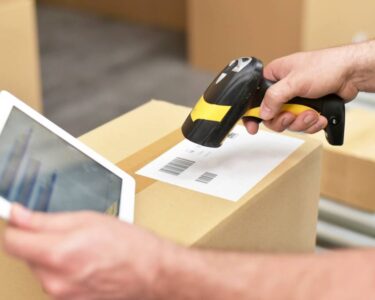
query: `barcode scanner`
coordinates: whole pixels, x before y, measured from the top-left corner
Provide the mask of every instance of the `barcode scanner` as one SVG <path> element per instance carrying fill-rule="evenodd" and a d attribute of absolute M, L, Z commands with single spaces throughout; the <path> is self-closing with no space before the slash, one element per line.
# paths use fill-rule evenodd
<path fill-rule="evenodd" d="M 219 147 L 225 138 L 240 118 L 244 118 L 253 120 L 259 123 L 263 120 L 260 117 L 260 105 L 268 88 L 276 83 L 263 78 L 263 63 L 259 60 L 253 57 L 244 57 L 233 61 L 228 65 L 222 71 L 209 86 L 197 103 L 185 121 L 182 127 L 182 134 L 189 140 L 200 145 L 210 147 Z M 332 94 L 316 99 L 310 99 L 297 97 L 282 106 L 281 111 L 287 111 L 292 113 L 298 115 L 308 110 L 313 110 L 325 117 L 328 121 L 328 126 L 324 129 L 327 140 L 331 145 L 342 145 L 344 141 L 345 121 L 345 107 L 343 99 L 336 95 Z"/>

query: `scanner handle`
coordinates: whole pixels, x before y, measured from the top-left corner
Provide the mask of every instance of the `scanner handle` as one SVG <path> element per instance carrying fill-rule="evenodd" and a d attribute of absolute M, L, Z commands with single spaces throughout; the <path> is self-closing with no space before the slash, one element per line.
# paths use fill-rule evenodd
<path fill-rule="evenodd" d="M 345 104 L 343 99 L 333 93 L 329 95 L 315 99 L 311 99 L 299 97 L 294 98 L 282 106 L 281 111 L 284 112 L 290 112 L 297 116 L 298 115 L 308 110 L 313 110 L 325 117 L 329 123 L 325 129 L 325 132 L 327 141 L 332 145 L 343 145 L 345 128 Z M 266 90 L 276 82 L 265 80 L 264 79 L 259 89 L 259 94 L 256 101 L 250 104 L 249 110 L 243 115 L 243 118 L 254 120 L 259 123 L 263 120 L 260 117 L 260 105 L 264 97 Z"/>

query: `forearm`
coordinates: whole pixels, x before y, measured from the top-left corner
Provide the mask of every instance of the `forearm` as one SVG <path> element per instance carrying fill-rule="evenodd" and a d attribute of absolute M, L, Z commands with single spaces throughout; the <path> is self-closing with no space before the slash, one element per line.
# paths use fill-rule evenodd
<path fill-rule="evenodd" d="M 282 299 L 353 299 L 357 297 L 359 292 L 363 295 L 367 295 L 368 299 L 375 296 L 375 267 L 371 266 L 375 255 L 372 251 L 340 252 L 318 255 L 277 255 L 239 254 L 192 250 L 182 250 L 177 252 L 167 260 L 157 282 L 156 291 L 157 299 L 171 299 L 175 300 L 186 299 L 216 299 L 220 300 L 229 299 L 271 299 L 275 300 Z"/>
<path fill-rule="evenodd" d="M 375 92 L 375 40 L 367 42 L 360 44 L 350 46 L 353 48 L 351 61 L 352 77 L 353 83 L 359 91 L 370 92 Z"/>

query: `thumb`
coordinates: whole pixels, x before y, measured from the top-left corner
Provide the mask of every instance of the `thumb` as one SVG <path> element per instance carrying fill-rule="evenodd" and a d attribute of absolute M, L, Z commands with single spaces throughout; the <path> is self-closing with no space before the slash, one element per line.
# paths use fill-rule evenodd
<path fill-rule="evenodd" d="M 267 91 L 261 105 L 261 110 L 260 115 L 263 120 L 269 120 L 273 118 L 281 111 L 282 105 L 298 95 L 298 89 L 296 85 L 291 83 L 290 77 L 288 76 L 272 85 Z"/>

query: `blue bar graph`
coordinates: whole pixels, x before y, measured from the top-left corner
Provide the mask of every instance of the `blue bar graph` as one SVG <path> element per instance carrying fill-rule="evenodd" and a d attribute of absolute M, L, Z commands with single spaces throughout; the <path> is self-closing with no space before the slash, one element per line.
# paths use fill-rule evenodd
<path fill-rule="evenodd" d="M 38 200 L 33 208 L 34 210 L 43 212 L 47 212 L 50 203 L 51 197 L 57 177 L 57 175 L 55 171 L 47 180 L 46 184 L 39 187 L 38 195 L 37 198 Z"/>
<path fill-rule="evenodd" d="M 42 164 L 38 161 L 33 159 L 28 159 L 28 162 L 27 162 L 25 171 L 22 177 L 20 185 L 16 191 L 16 195 L 14 200 L 20 203 L 26 207 L 29 207 L 31 196 L 37 181 L 38 176 L 41 165 Z"/>
<path fill-rule="evenodd" d="M 41 211 L 48 211 L 49 206 L 54 188 L 57 178 L 57 171 L 43 173 L 41 170 L 43 166 L 39 160 L 29 157 L 27 153 L 32 136 L 32 130 L 28 130 L 28 131 L 17 136 L 13 144 L 10 149 L 1 169 L 3 170 L 0 175 L 0 195 L 11 201 L 17 202 L 31 209 Z"/>
<path fill-rule="evenodd" d="M 0 194 L 4 197 L 8 199 L 15 183 L 16 178 L 20 168 L 21 164 L 24 159 L 26 152 L 31 136 L 31 129 L 25 134 L 21 135 L 20 137 L 16 139 L 10 152 L 3 172 L 0 177 Z"/>
<path fill-rule="evenodd" d="M 62 139 L 16 108 L 13 108 L 0 134 L 0 195 L 11 202 L 17 202 L 32 210 L 45 212 L 92 210 L 102 212 L 107 211 L 109 207 L 115 207 L 117 214 L 121 195 L 122 179 Z M 112 205 L 117 202 L 117 206 Z"/>

